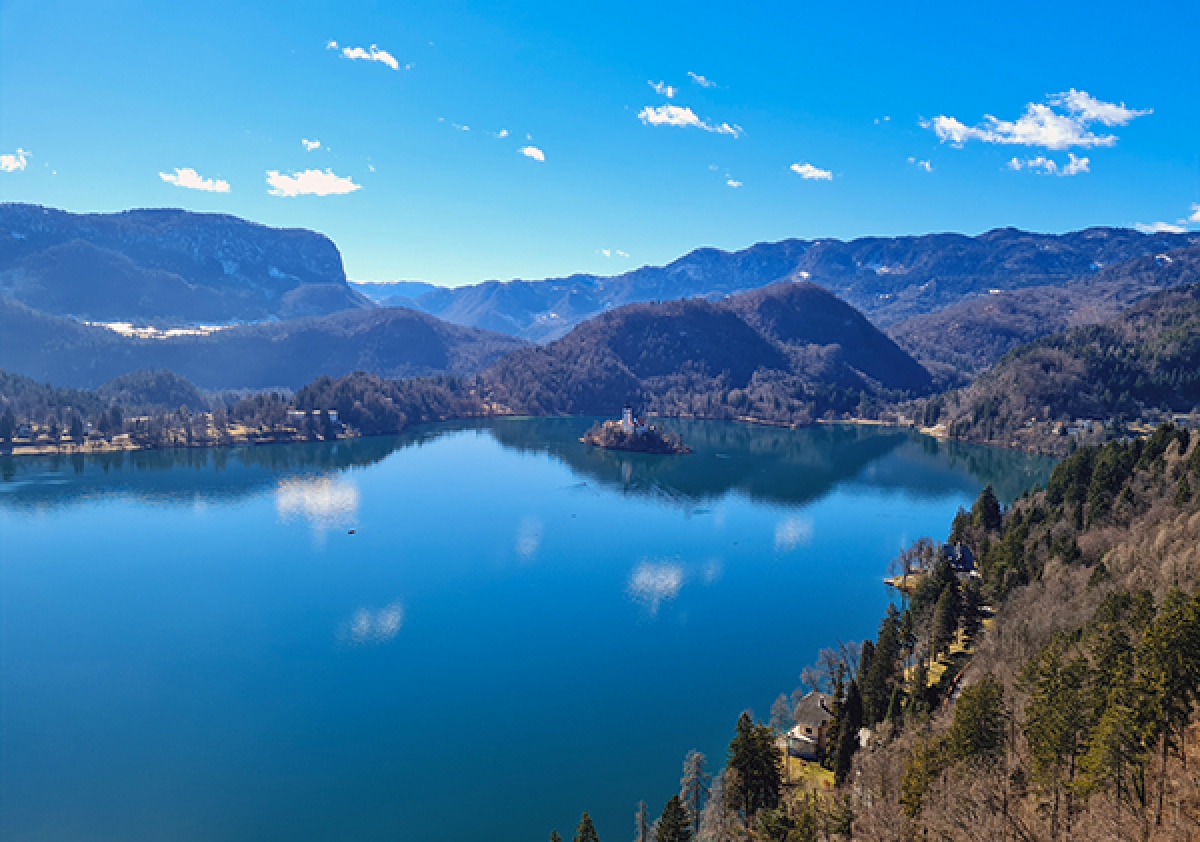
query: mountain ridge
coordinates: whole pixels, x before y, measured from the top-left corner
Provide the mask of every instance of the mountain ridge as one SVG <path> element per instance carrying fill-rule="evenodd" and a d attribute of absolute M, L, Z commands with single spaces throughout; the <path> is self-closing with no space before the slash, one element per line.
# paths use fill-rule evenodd
<path fill-rule="evenodd" d="M 347 285 L 340 252 L 327 236 L 304 229 L 273 228 L 226 214 L 199 213 L 178 209 L 140 209 L 108 214 L 77 214 L 37 205 L 0 202 L 0 293 L 43 311 L 98 321 L 132 321 L 144 324 L 175 325 L 201 322 L 220 323 L 325 314 L 339 310 L 372 307 L 370 300 Z"/>
<path fill-rule="evenodd" d="M 1059 235 L 1032 233 L 1004 227 L 973 237 L 951 232 L 902 237 L 867 237 L 848 241 L 826 238 L 760 243 L 732 252 L 709 247 L 699 248 L 663 266 L 645 266 L 614 276 L 579 274 L 541 280 L 490 281 L 427 292 L 413 299 L 416 307 L 451 322 L 488 328 L 543 343 L 560 337 L 586 318 L 624 304 L 697 296 L 717 298 L 762 287 L 781 280 L 810 280 L 850 302 L 876 324 L 885 327 L 910 316 L 933 311 L 994 289 L 1014 289 L 1063 283 L 1096 273 L 1109 264 L 1136 257 L 1200 244 L 1200 234 L 1146 234 L 1129 229 L 1091 228 Z"/>

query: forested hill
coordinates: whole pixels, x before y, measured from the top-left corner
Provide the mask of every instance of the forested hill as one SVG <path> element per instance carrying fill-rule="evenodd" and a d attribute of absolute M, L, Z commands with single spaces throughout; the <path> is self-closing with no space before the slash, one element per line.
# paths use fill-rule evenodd
<path fill-rule="evenodd" d="M 1038 286 L 1015 291 L 1002 291 L 969 299 L 933 313 L 912 317 L 890 327 L 888 333 L 933 373 L 944 386 L 963 385 L 995 363 L 1010 350 L 1041 337 L 1085 325 L 1106 322 L 1132 304 L 1160 290 L 1200 281 L 1200 245 L 1163 253 L 1141 256 L 1107 267 L 1094 274 L 1060 286 Z"/>
<path fill-rule="evenodd" d="M 275 229 L 230 216 L 168 209 L 127 211 L 113 214 L 75 214 L 35 205 L 0 203 L 0 295 L 10 296 L 37 310 L 96 321 L 120 321 L 164 325 L 258 320 L 270 317 L 293 318 L 373 306 L 366 297 L 348 286 L 338 248 L 325 235 L 301 229 Z"/>
<path fill-rule="evenodd" d="M 587 321 L 562 339 L 543 347 L 530 347 L 506 357 L 481 375 L 481 389 L 492 401 L 520 414 L 587 414 L 616 412 L 627 399 L 643 410 L 661 414 L 727 418 L 743 416 L 791 422 L 809 420 L 829 410 L 842 411 L 856 407 L 863 393 L 901 392 L 924 393 L 932 383 L 927 372 L 847 304 L 812 283 L 783 283 L 716 303 L 697 299 L 625 306 Z"/>
<path fill-rule="evenodd" d="M 1195 435 L 1166 425 L 1148 439 L 1082 448 L 1057 467 L 1045 491 L 1025 496 L 1003 511 L 988 488 L 972 510 L 956 517 L 948 537 L 973 549 L 983 576 L 957 577 L 927 539 L 906 552 L 906 563 L 916 567 L 914 593 L 904 611 L 889 611 L 876 638 L 858 649 L 829 650 L 825 668 L 806 673 L 833 693 L 828 764 L 841 788 L 834 798 L 815 800 L 770 781 L 756 783 L 757 803 L 779 808 L 712 816 L 714 822 L 776 827 L 794 828 L 806 822 L 861 840 L 1180 840 L 1193 838 L 1200 799 L 1195 703 L 1200 697 L 1200 499 L 1200 443 Z M 779 707 L 786 726 L 787 697 Z"/>
<path fill-rule="evenodd" d="M 648 266 L 610 277 L 583 274 L 537 281 L 496 281 L 426 292 L 414 298 L 415 306 L 451 322 L 485 328 L 544 342 L 563 336 L 577 324 L 604 311 L 632 303 L 704 296 L 715 299 L 787 279 L 810 280 L 846 300 L 878 325 L 886 326 L 914 315 L 931 312 L 994 289 L 1005 290 L 1060 284 L 1092 275 L 1108 265 L 1132 258 L 1200 244 L 1200 234 L 1145 234 L 1128 229 L 1094 228 L 1056 236 L 1001 228 L 974 237 L 948 233 L 914 237 L 801 240 L 762 243 L 734 252 L 702 247 L 662 267 Z"/>
<path fill-rule="evenodd" d="M 359 369 L 394 378 L 441 374 L 471 375 L 483 370 L 503 355 L 526 345 L 520 339 L 446 323 L 426 314 L 400 307 L 345 311 L 322 317 L 231 327 L 206 336 L 174 336 L 166 338 L 136 338 L 29 309 L 18 302 L 0 296 L 0 368 L 54 385 L 93 388 L 115 377 L 141 369 L 169 369 L 208 389 L 300 387 L 321 375 L 340 376 Z"/>
<path fill-rule="evenodd" d="M 1147 409 L 1189 413 L 1200 401 L 1200 283 L 1154 294 L 1105 324 L 1080 327 L 1033 342 L 1010 353 L 963 392 L 949 395 L 940 419 L 957 437 L 1022 446 L 1037 446 L 1044 441 L 1046 423 L 1063 419 L 1135 419 Z"/>

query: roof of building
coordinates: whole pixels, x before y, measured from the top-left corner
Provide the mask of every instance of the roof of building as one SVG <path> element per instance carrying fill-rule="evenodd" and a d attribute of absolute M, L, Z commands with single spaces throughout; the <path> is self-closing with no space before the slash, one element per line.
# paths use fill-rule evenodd
<path fill-rule="evenodd" d="M 798 723 L 810 725 L 821 726 L 827 723 L 831 717 L 831 713 L 829 709 L 829 696 L 819 691 L 812 691 L 803 697 L 797 704 L 793 716 Z"/>

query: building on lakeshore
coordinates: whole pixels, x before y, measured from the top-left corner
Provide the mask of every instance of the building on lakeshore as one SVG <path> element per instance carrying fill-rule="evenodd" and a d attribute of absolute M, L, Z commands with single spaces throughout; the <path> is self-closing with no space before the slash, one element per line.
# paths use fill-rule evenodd
<path fill-rule="evenodd" d="M 830 699 L 828 695 L 819 691 L 812 691 L 803 697 L 797 704 L 793 715 L 796 723 L 788 732 L 786 736 L 788 754 L 805 760 L 814 761 L 822 757 L 826 749 L 827 726 L 832 716 L 829 707 Z"/>

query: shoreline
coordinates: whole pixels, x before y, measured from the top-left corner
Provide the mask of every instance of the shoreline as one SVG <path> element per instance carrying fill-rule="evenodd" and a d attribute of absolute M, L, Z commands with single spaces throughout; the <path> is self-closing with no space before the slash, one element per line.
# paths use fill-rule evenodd
<path fill-rule="evenodd" d="M 593 416 L 579 415 L 524 415 L 497 413 L 465 415 L 433 419 L 407 425 L 395 431 L 365 435 L 355 430 L 342 433 L 332 439 L 312 438 L 291 428 L 271 432 L 249 433 L 240 432 L 221 440 L 211 437 L 195 438 L 190 444 L 180 439 L 154 444 L 135 441 L 127 434 L 115 436 L 112 440 L 69 442 L 59 444 L 15 442 L 7 446 L 0 446 L 0 458 L 54 455 L 99 455 L 113 453 L 181 449 L 206 449 L 312 443 L 384 436 L 400 434 L 409 429 L 445 422 L 497 419 L 516 420 L 532 420 L 546 418 L 587 418 Z M 768 420 L 746 416 L 731 418 L 711 418 L 695 415 L 665 416 L 648 413 L 648 417 L 669 421 L 673 419 L 718 421 L 793 430 L 821 426 L 850 425 L 872 427 L 889 427 L 911 431 L 942 441 L 954 441 L 1007 451 L 1062 458 L 1061 454 L 1024 446 L 1013 446 L 991 441 L 979 441 L 951 436 L 944 424 L 926 428 L 915 423 L 862 418 L 818 419 L 805 423 Z"/>

